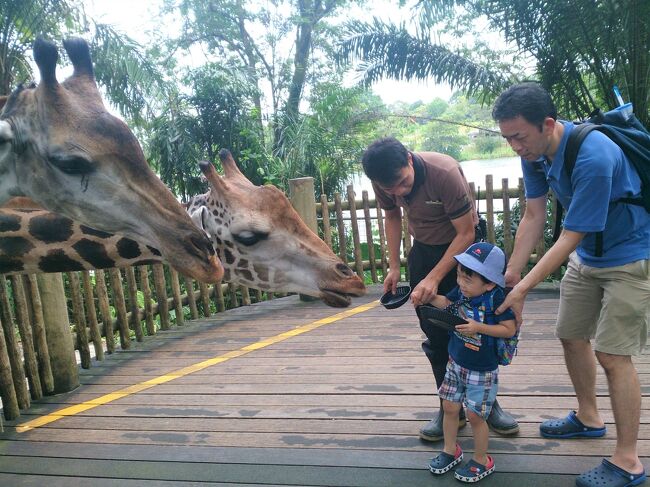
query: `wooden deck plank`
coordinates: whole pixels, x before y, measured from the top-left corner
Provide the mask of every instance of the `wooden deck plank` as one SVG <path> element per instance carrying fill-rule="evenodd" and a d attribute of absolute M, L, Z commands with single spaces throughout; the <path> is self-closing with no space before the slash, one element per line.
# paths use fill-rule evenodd
<path fill-rule="evenodd" d="M 420 349 L 421 333 L 408 306 L 389 312 L 378 307 L 223 363 L 23 433 L 16 432 L 17 424 L 52 412 L 229 352 L 336 313 L 320 303 L 303 303 L 292 297 L 223 313 L 160 334 L 81 373 L 82 387 L 75 392 L 38 401 L 19 421 L 5 422 L 5 432 L 0 434 L 0 485 L 106 486 L 285 485 L 404 486 L 459 485 L 452 477 L 432 478 L 425 466 L 442 444 L 419 441 L 417 432 L 437 404 L 429 365 Z M 527 304 L 520 353 L 512 366 L 501 369 L 500 402 L 521 421 L 521 433 L 512 439 L 491 435 L 490 449 L 494 454 L 498 473 L 480 482 L 487 486 L 574 486 L 575 475 L 594 466 L 613 449 L 615 431 L 603 373 L 598 373 L 599 404 L 609 428 L 606 438 L 594 440 L 545 440 L 538 435 L 539 422 L 578 406 L 565 370 L 562 350 L 553 334 L 558 293 L 535 291 Z M 650 465 L 650 385 L 650 353 L 636 359 L 645 398 L 641 421 L 639 449 L 647 469 Z M 468 455 L 473 451 L 469 426 L 460 432 L 459 439 Z M 358 304 L 376 299 L 379 287 Z"/>

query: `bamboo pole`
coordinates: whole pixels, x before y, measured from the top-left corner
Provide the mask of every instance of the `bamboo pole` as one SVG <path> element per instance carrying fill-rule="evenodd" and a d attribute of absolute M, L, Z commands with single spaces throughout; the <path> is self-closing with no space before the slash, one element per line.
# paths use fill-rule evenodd
<path fill-rule="evenodd" d="M 348 185 L 347 188 L 348 203 L 350 208 L 350 214 L 354 248 L 354 255 L 356 271 L 357 275 L 362 279 L 364 278 L 362 263 L 362 257 L 361 253 L 359 231 L 357 221 L 355 195 L 354 190 L 352 185 Z"/>
<path fill-rule="evenodd" d="M 209 297 L 209 289 L 207 284 L 203 282 L 199 282 L 200 299 L 202 304 L 203 312 L 203 316 L 207 318 L 211 317 L 211 313 Z"/>
<path fill-rule="evenodd" d="M 93 287 L 91 283 L 89 271 L 82 271 L 81 274 L 84 293 L 84 302 L 90 329 L 90 338 L 93 343 L 96 358 L 99 362 L 104 360 L 104 352 L 101 334 L 97 317 L 97 312 L 94 301 L 94 294 Z"/>
<path fill-rule="evenodd" d="M 370 263 L 370 269 L 372 281 L 376 284 L 378 281 L 375 257 L 375 252 L 372 228 L 372 222 L 371 220 L 369 202 L 368 193 L 365 189 L 362 193 L 363 208 L 366 232 L 366 239 L 368 247 L 368 256 Z"/>
<path fill-rule="evenodd" d="M 224 296 L 222 284 L 222 281 L 218 281 L 218 282 L 214 284 L 214 287 L 216 299 L 216 308 L 218 312 L 222 312 L 226 309 Z"/>
<path fill-rule="evenodd" d="M 262 302 L 264 297 L 263 294 L 262 290 L 257 288 L 255 289 L 254 290 L 255 297 L 257 301 L 258 302 Z"/>
<path fill-rule="evenodd" d="M 140 290 L 142 291 L 144 300 L 144 312 L 145 324 L 147 335 L 152 336 L 156 334 L 156 329 L 154 321 L 153 302 L 151 290 L 149 282 L 149 277 L 148 266 L 142 265 L 138 267 L 138 274 L 140 286 Z"/>
<path fill-rule="evenodd" d="M 134 330 L 136 341 L 141 342 L 143 341 L 144 337 L 140 316 L 140 310 L 137 297 L 137 286 L 134 267 L 125 267 L 125 272 L 127 280 L 127 290 L 129 298 L 129 302 L 130 316 L 128 317 L 128 321 L 132 330 Z"/>
<path fill-rule="evenodd" d="M 158 307 L 158 313 L 160 318 L 161 328 L 163 330 L 167 330 L 170 328 L 169 313 L 169 307 L 167 298 L 166 285 L 164 275 L 164 269 L 162 264 L 157 263 L 153 265 L 154 285 Z"/>
<path fill-rule="evenodd" d="M 96 289 L 99 309 L 102 316 L 102 321 L 104 329 L 104 334 L 106 342 L 107 353 L 112 354 L 115 349 L 115 341 L 114 336 L 113 321 L 110 309 L 108 293 L 106 283 L 105 275 L 103 270 L 96 270 L 95 273 Z"/>
<path fill-rule="evenodd" d="M 184 281 L 187 292 L 188 301 L 188 305 L 190 309 L 190 313 L 191 319 L 195 320 L 199 318 L 198 310 L 195 297 L 194 290 L 193 279 L 192 279 L 184 275 Z"/>
<path fill-rule="evenodd" d="M 342 206 L 341 196 L 338 192 L 334 194 L 335 201 L 335 205 L 334 209 L 336 214 L 338 234 L 339 248 L 339 255 L 344 264 L 348 265 L 347 254 L 347 245 L 345 231 L 345 226 L 343 221 Z"/>
<path fill-rule="evenodd" d="M 122 277 L 119 269 L 112 268 L 108 270 L 111 283 L 111 287 L 113 298 L 113 303 L 116 311 L 117 321 L 120 337 L 120 344 L 122 349 L 125 350 L 130 348 L 130 331 L 128 323 L 124 293 L 122 286 Z"/>
<path fill-rule="evenodd" d="M 21 342 L 28 382 L 29 382 L 31 398 L 35 400 L 42 398 L 43 394 L 35 351 L 34 350 L 33 338 L 22 280 L 22 275 L 11 275 L 10 279 L 12 286 L 16 316 L 16 320 L 21 338 Z"/>
<path fill-rule="evenodd" d="M 228 289 L 230 297 L 230 309 L 235 308 L 239 306 L 236 291 L 236 287 L 233 283 L 228 283 Z"/>
<path fill-rule="evenodd" d="M 386 250 L 386 239 L 383 220 L 383 212 L 377 205 L 376 210 L 380 242 L 381 262 L 382 271 L 384 279 L 388 271 L 387 259 Z"/>
<path fill-rule="evenodd" d="M 325 194 L 321 194 L 320 198 L 321 202 L 321 213 L 323 225 L 323 239 L 330 249 L 332 249 L 332 241 L 330 221 L 329 214 L 329 209 L 327 200 L 327 196 Z"/>
<path fill-rule="evenodd" d="M 502 215 L 503 219 L 503 226 L 502 226 L 504 238 L 504 251 L 508 259 L 512 253 L 513 247 L 510 202 L 508 188 L 508 178 L 502 178 L 503 200 L 502 198 L 503 211 Z"/>
<path fill-rule="evenodd" d="M 55 388 L 50 359 L 49 348 L 47 342 L 42 303 L 37 281 L 35 275 L 31 274 L 26 277 L 27 291 L 30 295 L 30 301 L 32 308 L 32 330 L 34 338 L 34 343 L 38 361 L 41 381 L 44 394 L 49 395 L 53 393 Z"/>
<path fill-rule="evenodd" d="M 242 305 L 245 306 L 249 306 L 251 305 L 251 301 L 248 287 L 244 286 L 239 286 L 241 297 L 242 295 Z"/>
<path fill-rule="evenodd" d="M 486 204 L 487 226 L 487 241 L 493 244 L 495 243 L 495 235 L 494 212 L 494 204 L 493 200 L 494 196 L 493 191 L 493 176 L 489 173 L 486 177 Z"/>
<path fill-rule="evenodd" d="M 4 337 L 4 333 L 0 333 L 0 399 L 2 400 L 4 416 L 7 420 L 12 420 L 18 418 L 20 414 L 15 387 L 13 381 L 11 366 L 7 345 Z M 0 279 L 4 279 L 4 276 L 0 275 Z"/>
<path fill-rule="evenodd" d="M 181 327 L 184 323 L 184 316 L 179 279 L 177 271 L 170 267 L 170 276 L 173 302 L 176 318 L 176 325 Z"/>
<path fill-rule="evenodd" d="M 30 407 L 30 399 L 27 387 L 24 366 L 16 339 L 14 329 L 14 321 L 12 313 L 12 308 L 9 302 L 5 276 L 0 274 L 0 305 L 1 317 L 0 321 L 3 327 L 5 343 L 6 343 L 14 386 L 18 403 L 20 409 L 26 409 Z"/>
<path fill-rule="evenodd" d="M 72 305 L 77 341 L 77 346 L 79 351 L 81 362 L 81 367 L 85 369 L 89 369 L 91 365 L 91 361 L 89 344 L 83 302 L 80 290 L 81 286 L 77 271 L 67 273 L 70 284 L 70 290 L 72 301 Z"/>

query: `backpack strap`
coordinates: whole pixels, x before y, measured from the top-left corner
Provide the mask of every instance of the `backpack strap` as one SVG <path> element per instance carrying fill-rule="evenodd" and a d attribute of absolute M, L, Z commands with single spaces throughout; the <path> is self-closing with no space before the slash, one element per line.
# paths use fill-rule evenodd
<path fill-rule="evenodd" d="M 575 124 L 572 131 L 569 135 L 565 149 L 564 156 L 564 169 L 570 180 L 571 180 L 577 157 L 580 148 L 587 135 L 594 130 L 598 130 L 598 125 L 590 123 Z M 603 232 L 597 232 L 595 239 L 595 257 L 601 257 L 603 253 Z M 559 221 L 561 218 L 561 206 L 558 200 L 558 212 L 556 216 L 555 228 L 553 238 L 555 242 L 559 236 Z"/>

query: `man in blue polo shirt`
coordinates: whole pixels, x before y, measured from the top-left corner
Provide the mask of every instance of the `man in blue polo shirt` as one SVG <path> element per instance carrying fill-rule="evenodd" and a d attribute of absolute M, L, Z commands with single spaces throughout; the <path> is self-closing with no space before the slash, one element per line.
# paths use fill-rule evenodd
<path fill-rule="evenodd" d="M 526 192 L 526 210 L 516 234 L 515 247 L 506 272 L 506 284 L 514 287 L 497 313 L 511 306 L 520 323 L 525 297 L 529 291 L 568 259 L 569 263 L 562 283 L 556 333 L 564 348 L 565 360 L 578 400 L 578 411 L 572 411 L 564 418 L 546 421 L 540 427 L 542 436 L 553 438 L 597 437 L 605 435 L 606 427 L 596 405 L 596 360 L 606 373 L 617 432 L 616 448 L 612 456 L 594 469 L 579 476 L 576 484 L 580 486 L 602 485 L 603 478 L 608 485 L 638 485 L 646 479 L 637 451 L 641 398 L 639 379 L 631 357 L 640 353 L 646 344 L 650 298 L 650 216 L 643 207 L 621 202 L 620 198 L 639 197 L 641 185 L 638 175 L 619 147 L 602 133 L 593 130 L 581 145 L 571 179 L 564 168 L 564 152 L 573 123 L 557 120 L 557 112 L 549 94 L 537 83 L 522 83 L 508 88 L 496 101 L 493 114 L 503 136 L 521 158 Z M 546 219 L 546 196 L 549 186 L 567 210 L 563 230 L 558 240 L 522 280 L 521 273 L 543 231 Z M 596 237 L 602 231 L 602 252 L 597 251 Z M 595 355 L 590 345 L 593 338 Z"/>

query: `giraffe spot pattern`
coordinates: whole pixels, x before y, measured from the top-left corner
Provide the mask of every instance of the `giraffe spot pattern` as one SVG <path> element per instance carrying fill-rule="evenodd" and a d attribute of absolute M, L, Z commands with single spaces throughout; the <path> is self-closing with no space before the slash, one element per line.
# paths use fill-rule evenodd
<path fill-rule="evenodd" d="M 147 244 L 147 249 L 153 253 L 153 254 L 157 256 L 161 256 L 161 254 L 159 250 L 155 248 L 148 245 Z"/>
<path fill-rule="evenodd" d="M 115 261 L 108 256 L 106 249 L 103 244 L 84 238 L 75 243 L 72 247 L 78 253 L 80 257 L 92 265 L 93 268 L 101 269 L 114 267 Z"/>
<path fill-rule="evenodd" d="M 24 269 L 24 265 L 20 260 L 16 260 L 10 257 L 0 255 L 0 274 L 8 273 L 13 272 L 19 272 Z"/>
<path fill-rule="evenodd" d="M 258 277 L 258 279 L 264 282 L 268 282 L 269 278 L 269 272 L 267 267 L 255 264 L 253 264 L 253 268 Z"/>
<path fill-rule="evenodd" d="M 66 255 L 63 250 L 58 249 L 48 252 L 48 254 L 40 259 L 38 266 L 42 272 L 55 272 L 72 271 L 83 270 L 84 266 L 79 262 Z"/>
<path fill-rule="evenodd" d="M 85 225 L 80 225 L 80 228 L 83 234 L 94 236 L 104 239 L 109 238 L 113 236 L 113 234 L 95 229 L 87 226 Z"/>
<path fill-rule="evenodd" d="M 7 258 L 19 258 L 21 257 L 35 248 L 33 244 L 30 241 L 23 237 L 0 237 L 0 254 L 4 254 Z"/>
<path fill-rule="evenodd" d="M 0 215 L 0 232 L 18 231 L 20 228 L 20 220 L 21 220 L 18 216 L 14 215 Z"/>
<path fill-rule="evenodd" d="M 138 243 L 128 238 L 125 237 L 120 239 L 117 243 L 117 250 L 119 255 L 124 258 L 130 259 L 135 258 L 141 255 L 141 251 Z"/>
<path fill-rule="evenodd" d="M 236 268 L 236 274 L 251 282 L 255 281 L 254 280 L 251 272 L 247 269 L 242 269 L 238 268 L 237 270 Z"/>
<path fill-rule="evenodd" d="M 226 263 L 230 265 L 234 263 L 235 262 L 235 258 L 231 251 L 227 248 L 224 248 Z M 227 245 L 230 242 L 226 242 Z"/>
<path fill-rule="evenodd" d="M 46 243 L 61 242 L 67 241 L 73 233 L 73 220 L 56 214 L 48 214 L 46 215 L 33 217 L 30 221 L 28 227 L 28 231 L 33 237 Z"/>

